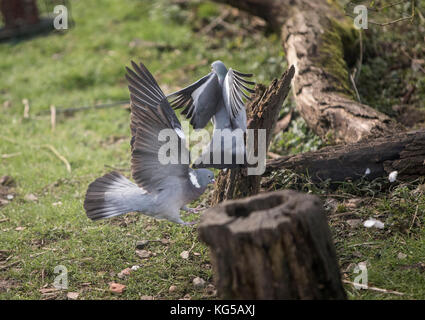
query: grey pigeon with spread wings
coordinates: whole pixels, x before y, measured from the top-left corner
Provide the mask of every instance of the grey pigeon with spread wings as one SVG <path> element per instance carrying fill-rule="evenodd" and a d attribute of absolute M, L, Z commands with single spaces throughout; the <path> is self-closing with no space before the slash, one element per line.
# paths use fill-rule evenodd
<path fill-rule="evenodd" d="M 178 143 L 178 154 L 176 159 L 182 159 L 181 153 L 189 154 L 185 147 L 184 138 L 180 123 L 162 91 L 151 74 L 143 64 L 138 65 L 132 62 L 133 70 L 127 68 L 127 78 L 129 85 L 131 104 L 131 121 L 130 125 L 132 137 L 131 142 L 132 157 L 131 162 L 132 175 L 136 184 L 116 172 L 109 173 L 91 183 L 88 188 L 85 199 L 84 206 L 88 217 L 93 220 L 112 217 L 130 212 L 139 212 L 158 219 L 166 219 L 175 223 L 186 224 L 180 217 L 180 209 L 187 210 L 186 204 L 198 198 L 206 190 L 208 183 L 214 183 L 214 175 L 210 170 L 204 169 L 193 170 L 187 164 L 179 162 L 163 164 L 158 155 L 163 144 L 159 138 L 160 132 L 165 129 L 169 135 L 170 131 Z"/>
<path fill-rule="evenodd" d="M 183 108 L 182 112 L 190 122 L 194 129 L 200 129 L 205 127 L 210 119 L 213 123 L 214 127 L 214 134 L 220 132 L 226 132 L 235 133 L 238 128 L 242 135 L 246 132 L 247 126 L 247 118 L 244 104 L 243 97 L 250 99 L 247 93 L 252 93 L 255 91 L 247 86 L 256 84 L 247 80 L 253 74 L 247 74 L 236 71 L 231 68 L 227 69 L 223 62 L 216 61 L 211 64 L 212 72 L 185 88 L 167 96 L 171 105 L 175 109 Z M 239 139 L 232 138 L 231 150 L 225 147 L 224 137 L 217 135 L 219 142 L 214 141 L 214 135 L 207 150 L 200 158 L 195 161 L 194 167 L 231 168 L 237 166 L 236 160 L 238 153 L 242 153 L 241 157 L 245 162 L 245 147 L 243 143 L 243 139 Z M 221 159 L 220 163 L 214 163 L 213 156 L 214 151 L 221 152 Z M 224 153 L 231 153 L 232 160 L 231 163 L 225 163 L 224 158 Z"/>

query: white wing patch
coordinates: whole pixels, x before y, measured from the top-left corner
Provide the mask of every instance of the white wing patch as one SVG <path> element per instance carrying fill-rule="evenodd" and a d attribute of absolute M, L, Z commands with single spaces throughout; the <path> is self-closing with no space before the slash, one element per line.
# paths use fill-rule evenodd
<path fill-rule="evenodd" d="M 193 172 L 189 172 L 189 175 L 191 183 L 197 188 L 200 188 L 200 186 L 197 179 L 196 175 Z"/>

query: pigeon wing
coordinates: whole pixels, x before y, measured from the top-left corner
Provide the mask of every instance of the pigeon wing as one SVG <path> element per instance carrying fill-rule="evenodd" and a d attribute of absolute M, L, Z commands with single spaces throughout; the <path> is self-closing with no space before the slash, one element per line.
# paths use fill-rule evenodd
<path fill-rule="evenodd" d="M 245 74 L 229 68 L 228 72 L 224 80 L 223 89 L 223 96 L 225 105 L 228 112 L 230 116 L 233 120 L 237 118 L 239 112 L 245 108 L 243 98 L 244 97 L 249 100 L 250 98 L 246 92 L 251 93 L 255 92 L 250 88 L 246 85 L 255 85 L 255 83 L 250 81 L 246 80 L 246 78 L 252 77 L 252 74 Z"/>
<path fill-rule="evenodd" d="M 131 121 L 130 125 L 132 134 L 132 154 L 131 165 L 132 175 L 138 186 L 149 192 L 157 192 L 176 182 L 176 178 L 183 180 L 189 180 L 189 160 L 182 162 L 182 160 L 188 158 L 188 151 L 185 146 L 185 140 L 180 123 L 162 91 L 150 73 L 142 64 L 138 70 L 134 66 L 136 72 L 129 72 L 129 78 L 134 82 L 129 82 L 131 106 Z M 159 141 L 161 131 L 167 128 L 166 135 L 175 142 L 177 147 L 170 152 L 174 151 L 178 154 L 169 155 L 169 158 L 174 156 L 175 162 L 165 164 L 161 163 L 159 153 L 162 152 L 161 147 L 170 141 Z M 138 74 L 138 78 L 134 77 Z"/>
<path fill-rule="evenodd" d="M 190 122 L 194 129 L 204 128 L 215 113 L 216 113 L 220 95 L 221 88 L 216 74 L 212 72 L 194 83 L 183 89 L 167 96 L 173 109 L 178 109 L 183 108 L 182 113 Z"/>
<path fill-rule="evenodd" d="M 130 93 L 131 103 L 136 106 L 143 109 L 148 108 L 155 110 L 157 109 L 159 104 L 166 98 L 156 81 L 146 67 L 141 62 L 138 66 L 134 61 L 130 61 L 134 70 L 126 67 L 127 72 L 126 77 Z M 164 111 L 166 116 L 169 120 L 173 127 L 181 129 L 181 125 L 177 117 L 171 108 L 165 108 Z M 131 141 L 131 145 L 133 148 L 134 138 L 136 134 L 136 129 L 130 125 L 131 131 L 133 138 Z"/>

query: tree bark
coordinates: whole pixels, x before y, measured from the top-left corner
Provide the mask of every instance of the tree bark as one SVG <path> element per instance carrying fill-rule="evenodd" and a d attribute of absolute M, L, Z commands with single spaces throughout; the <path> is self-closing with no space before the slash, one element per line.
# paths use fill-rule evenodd
<path fill-rule="evenodd" d="M 334 247 L 324 211 L 318 197 L 288 190 L 262 194 L 241 200 L 227 201 L 209 210 L 202 216 L 198 231 L 201 240 L 209 246 L 215 281 L 219 296 L 225 299 L 346 299 L 342 284 Z"/>
<path fill-rule="evenodd" d="M 288 94 L 290 89 L 291 81 L 294 75 L 295 69 L 292 67 L 283 74 L 280 80 L 274 80 L 267 89 L 262 85 L 257 85 L 253 98 L 247 107 L 248 129 L 252 130 L 261 129 L 266 129 L 266 149 L 268 148 L 279 113 L 284 101 Z M 214 191 L 212 205 L 218 204 L 224 200 L 245 197 L 259 193 L 261 181 L 261 175 L 248 175 L 247 168 L 239 168 L 221 171 L 217 178 L 217 182 Z M 258 154 L 258 140 L 254 140 L 254 154 Z"/>
<path fill-rule="evenodd" d="M 332 181 L 343 181 L 347 179 L 356 180 L 362 178 L 371 180 L 379 177 L 386 176 L 393 171 L 398 171 L 398 178 L 402 180 L 411 180 L 421 176 L 425 176 L 425 131 L 414 131 L 416 132 L 400 133 L 376 139 L 372 139 L 354 144 L 342 145 L 325 147 L 317 151 L 283 157 L 267 161 L 266 174 L 282 169 L 289 169 L 301 174 L 308 174 L 314 183 L 329 179 Z M 370 173 L 366 174 L 368 168 Z"/>
<path fill-rule="evenodd" d="M 387 116 L 355 100 L 346 60 L 355 58 L 354 52 L 360 52 L 355 44 L 357 37 L 357 32 L 354 28 L 353 21 L 345 17 L 342 9 L 335 3 L 325 0 L 216 0 L 217 2 L 226 3 L 249 12 L 265 19 L 274 30 L 281 33 L 282 42 L 286 52 L 288 64 L 296 66 L 296 74 L 294 78 L 293 90 L 297 108 L 307 123 L 323 140 L 335 143 L 353 143 L 369 137 L 376 137 L 383 136 L 393 131 L 395 126 Z"/>

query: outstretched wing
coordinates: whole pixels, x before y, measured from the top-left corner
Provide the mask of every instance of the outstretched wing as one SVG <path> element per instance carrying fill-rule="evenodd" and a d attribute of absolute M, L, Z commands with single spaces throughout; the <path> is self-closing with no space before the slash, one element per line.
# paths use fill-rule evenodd
<path fill-rule="evenodd" d="M 126 66 L 126 78 L 128 82 L 128 86 L 130 93 L 131 102 L 141 108 L 145 108 L 148 107 L 156 110 L 161 102 L 166 99 L 166 98 L 156 81 L 146 67 L 141 62 L 138 66 L 133 60 L 131 63 L 134 71 Z M 170 121 L 172 126 L 181 130 L 181 125 L 177 117 L 171 108 L 165 108 L 164 113 Z M 132 135 L 135 136 L 135 128 L 131 128 Z"/>
<path fill-rule="evenodd" d="M 220 89 L 221 90 L 217 75 L 212 72 L 194 83 L 183 89 L 167 96 L 173 109 L 177 109 L 184 108 L 181 113 L 186 116 L 187 119 L 191 119 L 190 122 L 194 129 L 204 128 L 213 115 L 216 113 L 220 95 Z"/>
<path fill-rule="evenodd" d="M 180 178 L 182 182 L 189 180 L 189 172 L 188 151 L 185 147 L 184 135 L 181 129 L 181 125 L 174 113 L 165 96 L 152 76 L 143 64 L 139 66 L 133 63 L 135 72 L 127 68 L 129 83 L 131 107 L 132 155 L 131 163 L 132 175 L 138 185 L 149 192 L 157 192 L 168 186 L 176 183 Z M 171 141 L 174 141 L 176 145 L 172 145 L 173 148 L 168 151 L 174 155 L 162 153 L 161 147 L 167 142 L 171 145 Z M 162 131 L 169 140 L 167 141 L 158 141 Z M 161 159 L 167 157 L 177 160 L 166 164 Z M 182 158 L 187 159 L 186 163 L 181 163 Z M 184 153 L 183 157 L 180 156 Z"/>
<path fill-rule="evenodd" d="M 229 114 L 232 119 L 236 119 L 239 112 L 245 108 L 242 96 L 249 100 L 250 98 L 246 92 L 250 93 L 254 93 L 254 90 L 250 89 L 247 85 L 255 85 L 255 83 L 250 81 L 246 80 L 246 78 L 252 77 L 252 74 L 245 74 L 229 68 L 228 72 L 224 80 L 223 89 L 223 96 L 225 105 L 227 110 Z"/>

